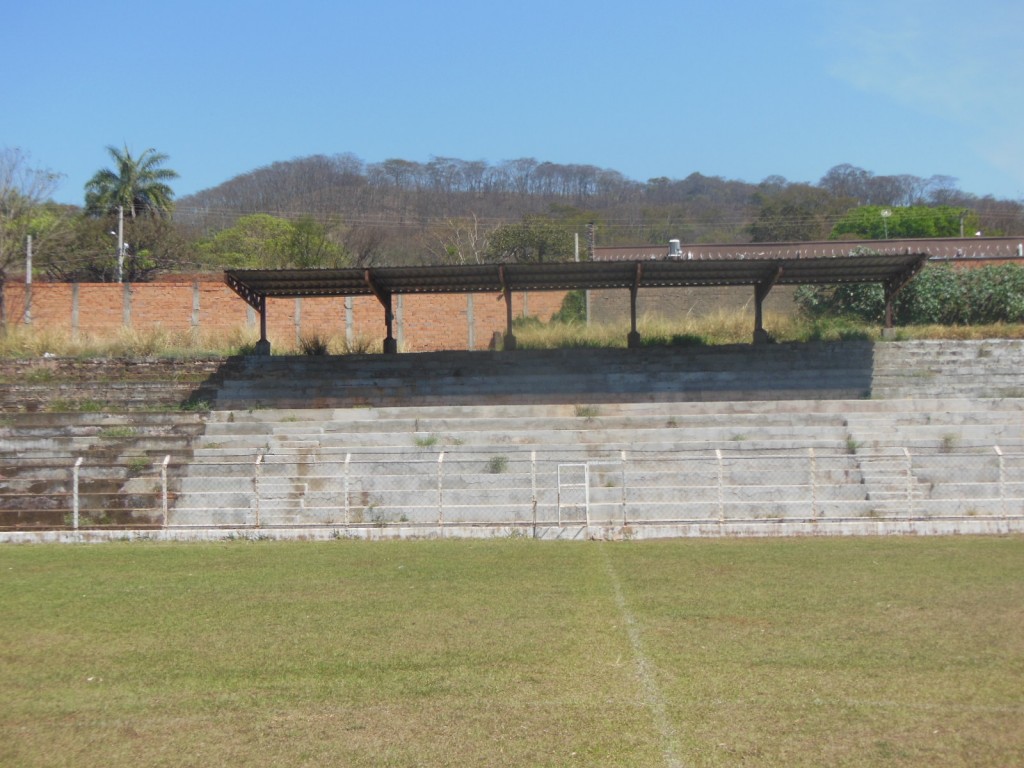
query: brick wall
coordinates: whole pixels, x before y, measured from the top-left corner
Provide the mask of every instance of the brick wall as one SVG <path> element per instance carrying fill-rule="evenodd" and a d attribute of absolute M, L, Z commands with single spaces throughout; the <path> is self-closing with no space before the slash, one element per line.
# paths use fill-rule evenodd
<path fill-rule="evenodd" d="M 115 335 L 125 328 L 144 331 L 160 328 L 172 332 L 194 331 L 227 337 L 240 331 L 258 331 L 259 315 L 220 280 L 166 277 L 157 282 L 134 284 L 88 283 L 36 283 L 32 285 L 29 322 L 32 328 L 100 338 Z M 487 349 L 495 332 L 505 332 L 506 313 L 504 299 L 500 294 L 398 295 L 393 298 L 394 332 L 403 351 Z M 301 337 L 316 334 L 351 341 L 366 339 L 379 343 L 386 334 L 383 308 L 374 297 L 268 299 L 267 334 L 275 351 L 295 349 Z M 561 307 L 565 291 L 513 294 L 513 316 L 530 315 L 546 321 Z M 25 326 L 25 284 L 10 281 L 3 286 L 5 321 L 9 326 Z"/>

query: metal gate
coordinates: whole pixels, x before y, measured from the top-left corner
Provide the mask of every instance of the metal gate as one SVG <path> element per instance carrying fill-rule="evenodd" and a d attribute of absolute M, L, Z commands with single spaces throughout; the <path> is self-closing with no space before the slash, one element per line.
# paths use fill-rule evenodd
<path fill-rule="evenodd" d="M 559 525 L 570 523 L 582 523 L 588 525 L 625 525 L 626 506 L 625 461 L 603 461 L 558 465 L 557 519 Z"/>

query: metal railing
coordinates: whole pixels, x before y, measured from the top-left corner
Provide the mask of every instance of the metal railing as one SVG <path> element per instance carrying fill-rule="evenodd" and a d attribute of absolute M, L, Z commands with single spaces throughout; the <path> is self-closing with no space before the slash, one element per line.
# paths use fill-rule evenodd
<path fill-rule="evenodd" d="M 869 452 L 840 452 L 812 448 L 774 451 L 716 450 L 694 451 L 509 451 L 492 455 L 454 450 L 390 453 L 368 451 L 327 454 L 280 451 L 177 464 L 168 456 L 157 460 L 139 459 L 127 464 L 87 462 L 82 457 L 56 461 L 12 460 L 0 470 L 0 527 L 5 529 L 168 528 L 366 527 L 539 526 L 631 526 L 644 524 L 996 517 L 1024 518 L 1024 452 L 991 446 L 967 451 L 891 448 Z"/>

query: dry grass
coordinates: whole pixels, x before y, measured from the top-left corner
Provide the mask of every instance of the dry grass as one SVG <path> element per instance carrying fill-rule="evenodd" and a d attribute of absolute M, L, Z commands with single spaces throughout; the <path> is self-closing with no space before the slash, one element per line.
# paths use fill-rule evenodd
<path fill-rule="evenodd" d="M 947 326 L 933 325 L 901 327 L 896 330 L 896 340 L 925 339 L 975 340 L 994 339 L 1024 339 L 1024 324 L 1014 324 L 998 323 L 998 324 L 975 326 Z"/>
<path fill-rule="evenodd" d="M 225 335 L 210 332 L 170 331 L 159 327 L 145 331 L 122 329 L 112 337 L 12 326 L 0 334 L 0 357 L 15 358 L 40 357 L 47 353 L 65 357 L 171 357 L 175 358 L 233 356 L 251 351 L 258 339 L 256 331 L 239 329 Z M 747 344 L 752 340 L 753 319 L 749 312 L 735 311 L 671 322 L 657 316 L 646 316 L 637 321 L 643 344 L 677 346 Z M 514 330 L 519 348 L 613 348 L 626 346 L 628 323 L 589 325 L 540 322 L 532 319 L 518 324 Z M 832 341 L 847 339 L 881 340 L 881 328 L 843 320 L 810 321 L 789 315 L 766 314 L 764 324 L 774 339 L 781 342 Z M 896 340 L 927 339 L 975 340 L 993 338 L 1024 339 L 1024 325 L 997 324 L 971 327 L 919 326 L 897 328 Z M 317 334 L 329 354 L 355 354 L 380 353 L 383 340 L 360 335 L 350 341 L 342 334 Z M 291 336 L 270 339 L 275 354 L 302 354 L 302 343 Z"/>
<path fill-rule="evenodd" d="M 84 358 L 115 357 L 162 357 L 185 358 L 225 357 L 248 353 L 255 347 L 260 335 L 254 330 L 236 329 L 227 333 L 180 331 L 169 331 L 160 327 L 142 331 L 124 328 L 113 335 L 72 334 L 68 331 L 42 330 L 15 325 L 0 334 L 0 358 L 34 358 L 49 354 L 65 357 Z M 275 354 L 303 354 L 303 342 L 321 338 L 330 354 L 361 354 L 382 352 L 382 340 L 358 336 L 349 341 L 344 334 L 314 335 L 297 341 L 294 337 L 270 339 Z"/>
<path fill-rule="evenodd" d="M 210 332 L 172 331 L 159 327 L 144 331 L 123 328 L 112 336 L 107 335 L 99 336 L 81 333 L 73 334 L 68 331 L 39 330 L 17 326 L 0 333 L 0 357 L 19 358 L 41 357 L 45 354 L 81 358 L 118 357 L 170 357 L 181 358 L 231 356 L 253 347 L 258 339 L 258 333 L 237 330 L 227 334 L 217 334 Z"/>
<path fill-rule="evenodd" d="M 531 765 L 686 766 L 1002 766 L 1024 764 L 1024 538 L 950 538 L 873 540 L 685 541 L 610 544 L 515 541 L 334 542 L 329 544 L 248 542 L 202 545 L 113 544 L 84 547 L 5 547 L 0 550 L 0 764 L 7 766 L 345 765 L 350 766 Z"/>
<path fill-rule="evenodd" d="M 753 334 L 753 317 L 746 312 L 721 312 L 698 318 L 688 318 L 671 322 L 656 316 L 646 316 L 638 319 L 638 330 L 644 345 L 696 346 L 701 345 L 750 344 Z M 603 348 L 626 347 L 629 323 L 591 325 L 529 322 L 520 324 L 515 331 L 518 346 L 525 349 L 598 347 Z M 797 316 L 766 314 L 763 324 L 777 342 L 835 341 L 857 339 L 882 342 L 882 328 L 844 319 L 808 320 Z M 896 340 L 932 339 L 975 340 L 997 338 L 1024 339 L 1024 325 L 997 324 L 984 326 L 959 327 L 943 326 L 914 326 L 897 328 L 894 336 Z"/>

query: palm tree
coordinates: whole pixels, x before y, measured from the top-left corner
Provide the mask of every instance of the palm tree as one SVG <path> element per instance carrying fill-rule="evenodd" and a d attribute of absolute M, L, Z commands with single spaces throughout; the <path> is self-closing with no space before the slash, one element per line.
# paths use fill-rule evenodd
<path fill-rule="evenodd" d="M 150 148 L 134 159 L 127 147 L 122 151 L 110 145 L 106 148 L 114 161 L 116 170 L 105 169 L 97 172 L 85 185 L 87 211 L 94 214 L 107 214 L 122 206 L 124 213 L 132 218 L 145 214 L 157 217 L 168 215 L 173 207 L 173 191 L 165 182 L 178 177 L 178 173 L 170 169 L 159 167 L 168 159 L 167 155 Z"/>

